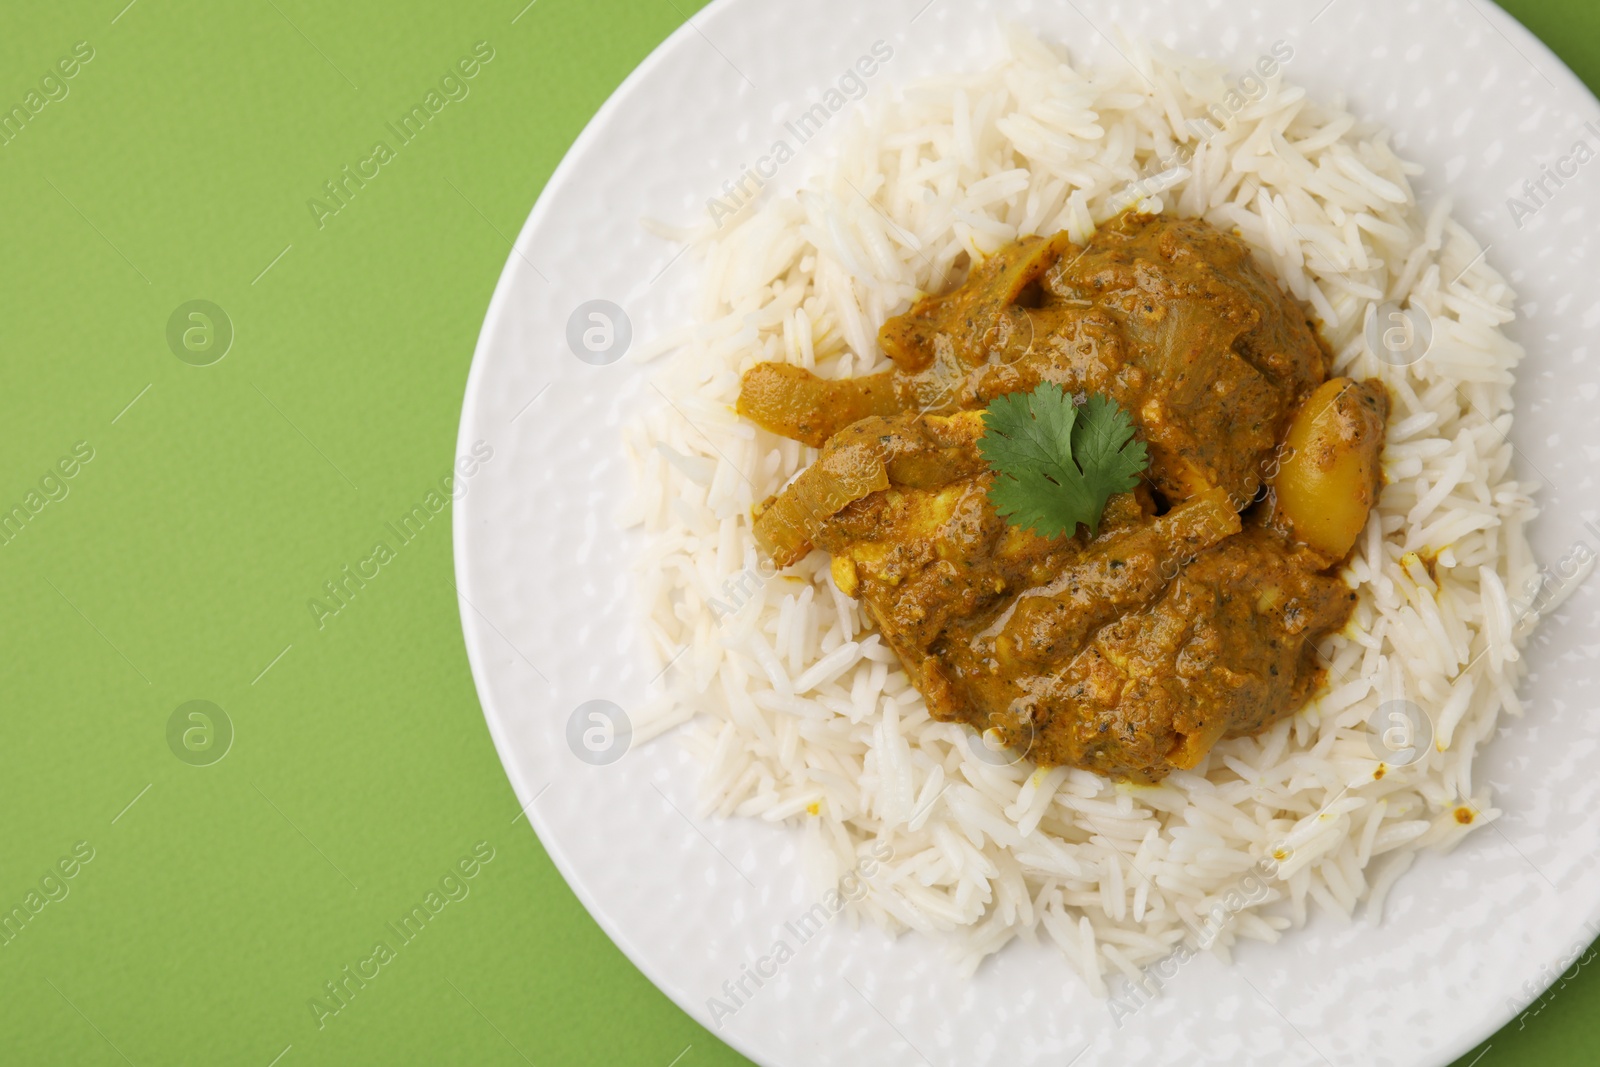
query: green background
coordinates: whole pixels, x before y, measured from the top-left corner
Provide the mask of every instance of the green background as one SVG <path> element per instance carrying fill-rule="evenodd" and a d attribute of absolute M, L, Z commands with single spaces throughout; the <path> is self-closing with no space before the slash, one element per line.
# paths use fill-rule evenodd
<path fill-rule="evenodd" d="M 462 646 L 445 514 L 319 630 L 305 605 L 449 470 L 469 357 L 509 243 L 565 149 L 618 83 L 699 4 L 689 0 L 550 0 L 452 4 L 255 0 L 227 6 L 155 0 L 10 5 L 0 44 L 0 108 L 10 109 L 81 40 L 95 55 L 0 153 L 3 264 L 0 512 L 21 503 L 80 441 L 94 454 L 0 551 L 0 591 L 7 617 L 0 747 L 0 913 L 17 906 L 80 840 L 94 855 L 0 950 L 0 1060 L 28 1064 L 472 1062 L 700 1065 L 744 1062 L 657 993 L 586 915 L 522 820 L 482 719 Z M 496 51 L 470 88 L 319 231 L 305 203 L 481 39 Z M 1600 982 L 1584 973 L 1494 1040 L 1481 1064 L 1587 1064 L 1600 1054 Z M 309 1003 L 477 847 L 494 853 L 452 902 L 319 1029 Z M 1509 3 L 1592 87 L 1600 77 L 1600 11 L 1587 0 Z M 173 310 L 198 297 L 220 304 L 237 333 L 226 359 L 200 368 L 175 359 L 165 335 Z M 168 720 L 191 699 L 219 705 L 236 733 L 223 759 L 189 766 L 168 746 Z"/>

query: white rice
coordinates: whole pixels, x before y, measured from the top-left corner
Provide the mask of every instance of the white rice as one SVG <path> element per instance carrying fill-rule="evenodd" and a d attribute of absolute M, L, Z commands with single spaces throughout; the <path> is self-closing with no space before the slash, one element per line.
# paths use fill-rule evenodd
<path fill-rule="evenodd" d="M 817 889 L 830 888 L 880 839 L 894 852 L 854 911 L 891 930 L 943 936 L 967 974 L 1014 937 L 1053 941 L 1095 992 L 1169 954 L 1222 908 L 1226 919 L 1209 947 L 1225 956 L 1240 937 L 1271 941 L 1318 907 L 1379 922 L 1383 897 L 1421 849 L 1447 850 L 1498 813 L 1472 762 L 1503 710 L 1518 715 L 1519 646 L 1531 621 L 1514 615 L 1509 596 L 1537 572 L 1523 533 L 1534 512 L 1529 486 L 1512 477 L 1510 385 L 1522 351 L 1502 334 L 1515 297 L 1443 201 L 1424 209 L 1410 191 L 1419 168 L 1392 153 L 1385 132 L 1274 77 L 1225 127 L 1200 143 L 1189 123 L 1231 90 L 1221 69 L 1130 42 L 1131 63 L 1087 71 L 1020 31 L 1008 31 L 1007 57 L 991 70 L 912 85 L 851 116 L 834 151 L 796 194 L 757 205 L 723 228 L 693 235 L 705 280 L 694 323 L 648 349 L 663 403 L 631 431 L 640 493 L 628 518 L 649 533 L 638 571 L 660 666 L 662 699 L 635 716 L 639 740 L 689 721 L 682 736 L 703 764 L 701 812 L 802 824 L 804 866 Z M 1384 378 L 1393 396 L 1383 495 L 1345 576 L 1360 596 L 1349 628 L 1327 642 L 1328 686 L 1307 708 L 1255 737 L 1219 743 L 1203 764 L 1151 788 L 1116 784 L 1082 769 L 997 766 L 975 756 L 967 727 L 936 722 L 859 605 L 836 590 L 823 552 L 776 576 L 758 557 L 748 516 L 816 455 L 740 420 L 733 411 L 741 372 L 759 360 L 784 360 L 836 378 L 888 369 L 875 341 L 877 327 L 921 295 L 954 285 L 971 261 L 1022 235 L 1069 229 L 1077 240 L 1128 205 L 1204 218 L 1248 241 L 1262 266 L 1316 311 L 1341 375 Z M 1363 322 L 1384 299 L 1424 308 L 1434 324 L 1432 352 L 1410 368 L 1388 367 L 1365 347 Z M 1380 766 L 1366 723 L 1387 700 L 1414 701 L 1432 720 L 1436 741 L 1411 766 Z M 1275 855 L 1269 892 L 1239 904 L 1238 886 Z"/>

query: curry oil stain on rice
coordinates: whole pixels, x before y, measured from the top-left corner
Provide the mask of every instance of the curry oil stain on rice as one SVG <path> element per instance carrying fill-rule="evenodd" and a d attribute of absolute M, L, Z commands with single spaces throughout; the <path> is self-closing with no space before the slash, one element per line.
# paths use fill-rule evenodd
<path fill-rule="evenodd" d="M 916 84 L 852 117 L 834 155 L 795 196 L 754 208 L 735 225 L 677 232 L 702 255 L 705 282 L 693 324 L 636 351 L 634 359 L 660 358 L 656 382 L 687 418 L 663 404 L 632 429 L 639 493 L 627 518 L 651 535 L 638 569 L 660 666 L 688 647 L 666 676 L 669 694 L 637 717 L 636 741 L 691 721 L 683 737 L 702 763 L 701 811 L 804 825 L 804 865 L 818 892 L 831 887 L 873 847 L 892 848 L 894 860 L 853 910 L 886 928 L 943 935 L 967 973 L 1017 935 L 1048 935 L 1098 995 L 1119 972 L 1133 980 L 1200 930 L 1245 874 L 1272 857 L 1271 890 L 1236 911 L 1211 948 L 1226 958 L 1240 937 L 1273 942 L 1317 905 L 1341 916 L 1380 917 L 1384 895 L 1422 848 L 1445 850 L 1499 814 L 1472 761 L 1502 713 L 1521 714 L 1515 689 L 1522 670 L 1508 589 L 1522 589 L 1536 571 L 1523 531 L 1535 511 L 1528 486 L 1512 476 L 1510 385 L 1522 351 L 1503 335 L 1515 297 L 1442 202 L 1423 208 L 1409 187 L 1420 168 L 1395 156 L 1384 131 L 1271 76 L 1258 95 L 1201 138 L 1193 131 L 1230 93 L 1223 70 L 1150 47 L 1131 53 L 1149 80 L 1124 65 L 1079 70 L 1049 46 L 1013 31 L 1004 61 L 985 72 Z M 886 371 L 875 329 L 922 294 L 953 287 L 971 261 L 1022 235 L 1068 230 L 1078 243 L 1127 206 L 1205 218 L 1249 242 L 1262 265 L 1312 309 L 1336 354 L 1334 374 L 1384 379 L 1394 402 L 1384 466 L 1388 484 L 1344 575 L 1359 597 L 1351 625 L 1324 647 L 1329 685 L 1305 710 L 1256 736 L 1219 743 L 1201 765 L 1148 788 L 1115 783 L 1082 770 L 1002 764 L 957 724 L 937 723 L 857 605 L 834 588 L 823 552 L 777 576 L 761 564 L 750 530 L 749 511 L 815 459 L 816 451 L 761 431 L 734 415 L 740 372 L 761 360 L 784 360 L 832 378 Z M 1370 308 L 1388 301 L 1426 309 L 1435 331 L 1427 359 L 1395 367 L 1366 348 L 1362 326 Z M 1411 701 L 1428 711 L 1435 740 L 1410 763 L 1380 762 L 1367 723 L 1386 701 Z M 728 610 L 728 581 L 753 575 L 735 608 Z"/>

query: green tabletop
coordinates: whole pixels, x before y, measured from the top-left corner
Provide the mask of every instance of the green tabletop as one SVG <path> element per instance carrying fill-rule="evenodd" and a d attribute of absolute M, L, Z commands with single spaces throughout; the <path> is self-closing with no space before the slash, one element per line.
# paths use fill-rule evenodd
<path fill-rule="evenodd" d="M 584 912 L 519 814 L 476 701 L 458 622 L 447 512 L 434 516 L 342 607 L 324 592 L 448 475 L 470 354 L 510 242 L 560 157 L 607 96 L 699 3 L 689 0 L 569 0 L 315 4 L 302 0 L 70 0 L 10 7 L 0 45 L 0 187 L 3 191 L 0 590 L 6 605 L 0 793 L 0 1062 L 11 1064 L 613 1063 L 687 1067 L 744 1062 L 655 991 Z M 1582 973 L 1493 1040 L 1481 1064 L 1589 1064 L 1600 1054 L 1600 982 Z M 1521 0 L 1508 5 L 1591 84 L 1600 78 L 1600 11 L 1587 0 Z M 390 160 L 370 162 L 384 125 L 437 90 L 441 112 Z"/>

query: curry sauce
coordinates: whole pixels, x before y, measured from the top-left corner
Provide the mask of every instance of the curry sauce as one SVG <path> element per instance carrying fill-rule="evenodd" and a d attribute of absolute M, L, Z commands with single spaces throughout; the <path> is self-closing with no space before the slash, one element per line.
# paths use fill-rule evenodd
<path fill-rule="evenodd" d="M 969 723 L 1043 765 L 1070 765 L 1147 782 L 1200 762 L 1219 739 L 1255 733 L 1298 709 L 1322 682 L 1315 643 L 1347 622 L 1355 595 L 1336 574 L 1377 500 L 1388 397 L 1380 383 L 1328 378 L 1332 355 L 1300 306 L 1257 268 L 1243 242 L 1199 220 L 1128 214 L 1108 223 L 1081 247 L 1065 236 L 1024 238 L 976 265 L 952 292 L 927 297 L 884 325 L 878 338 L 894 369 L 875 375 L 829 382 L 791 365 L 758 364 L 744 375 L 738 411 L 766 429 L 820 448 L 819 459 L 756 516 L 756 538 L 780 567 L 818 548 L 830 554 L 835 584 L 866 608 L 939 719 Z M 1097 532 L 1050 538 L 1005 522 L 987 498 L 994 477 L 977 450 L 990 400 L 1047 382 L 1076 395 L 1107 395 L 1129 414 L 1151 461 L 1138 487 L 1110 499 Z"/>

